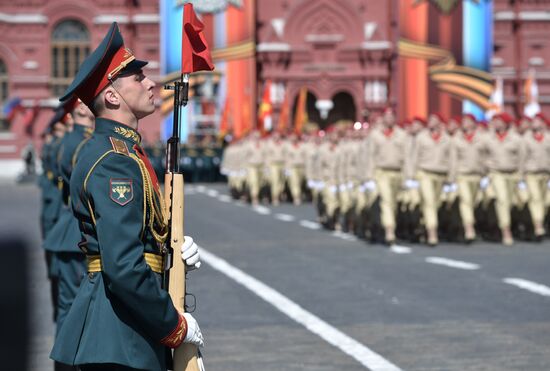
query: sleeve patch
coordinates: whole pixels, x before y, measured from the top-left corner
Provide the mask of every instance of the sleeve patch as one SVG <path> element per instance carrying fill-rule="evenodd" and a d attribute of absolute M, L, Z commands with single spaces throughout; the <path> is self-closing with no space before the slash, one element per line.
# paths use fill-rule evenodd
<path fill-rule="evenodd" d="M 133 200 L 133 179 L 110 178 L 110 198 L 116 203 L 122 206 L 127 204 Z"/>

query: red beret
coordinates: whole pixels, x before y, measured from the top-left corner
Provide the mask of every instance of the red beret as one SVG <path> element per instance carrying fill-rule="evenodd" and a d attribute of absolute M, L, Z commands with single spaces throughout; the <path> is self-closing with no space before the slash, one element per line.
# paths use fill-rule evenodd
<path fill-rule="evenodd" d="M 500 119 L 506 123 L 507 125 L 511 124 L 514 120 L 512 116 L 506 112 L 502 112 L 494 116 L 493 119 Z"/>

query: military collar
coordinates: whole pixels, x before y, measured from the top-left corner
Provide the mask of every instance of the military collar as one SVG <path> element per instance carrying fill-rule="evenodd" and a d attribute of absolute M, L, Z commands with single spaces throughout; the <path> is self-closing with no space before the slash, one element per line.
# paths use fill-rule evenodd
<path fill-rule="evenodd" d="M 133 143 L 140 145 L 141 141 L 141 136 L 137 131 L 130 127 L 126 125 L 116 121 L 108 119 L 102 118 L 97 118 L 95 125 L 95 133 L 105 135 L 112 136 L 117 138 L 124 139 Z"/>

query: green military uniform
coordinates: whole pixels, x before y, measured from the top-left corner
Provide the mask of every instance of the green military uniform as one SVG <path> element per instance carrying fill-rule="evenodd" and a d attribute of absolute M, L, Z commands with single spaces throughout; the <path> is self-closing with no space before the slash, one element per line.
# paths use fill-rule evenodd
<path fill-rule="evenodd" d="M 153 272 L 151 266 L 146 263 L 144 253 L 160 256 L 154 223 L 160 197 L 149 189 L 152 175 L 143 170 L 140 160 L 139 134 L 128 127 L 113 121 L 97 118 L 95 133 L 82 150 L 71 178 L 71 203 L 86 242 L 81 246 L 89 258 L 100 256 L 102 272 L 91 273 L 83 282 L 63 326 L 60 330 L 52 354 L 53 358 L 68 364 L 113 363 L 146 370 L 166 370 L 166 348 L 159 342 L 178 325 L 178 315 L 167 292 L 161 289 L 161 274 Z"/>
<path fill-rule="evenodd" d="M 51 356 L 54 360 L 71 365 L 78 365 L 83 369 L 91 368 L 109 369 L 108 365 L 116 364 L 118 369 L 126 368 L 155 371 L 164 371 L 169 367 L 170 359 L 167 346 L 177 347 L 186 335 L 187 327 L 185 317 L 176 310 L 168 293 L 161 287 L 164 268 L 163 248 L 167 229 L 159 183 L 148 158 L 140 145 L 141 137 L 131 126 L 98 116 L 95 122 L 95 132 L 81 150 L 70 179 L 71 206 L 83 238 L 79 248 L 87 255 L 88 272 L 57 335 Z M 137 73 L 147 63 L 137 60 L 125 47 L 115 22 L 98 48 L 85 60 L 63 99 L 75 93 L 89 108 L 100 91 L 119 75 Z"/>
<path fill-rule="evenodd" d="M 69 202 L 69 186 L 73 165 L 76 161 L 81 148 L 90 136 L 91 131 L 82 125 L 75 124 L 72 132 L 66 134 L 62 141 L 61 145 L 59 163 L 59 173 L 62 178 L 63 182 L 62 190 L 64 205 L 62 209 L 62 216 L 54 228 L 65 232 L 58 235 L 63 237 L 53 247 L 58 270 L 59 284 L 58 310 L 57 325 L 60 329 L 64 319 L 68 312 L 73 300 L 77 293 L 80 283 L 86 272 L 85 257 L 78 247 L 78 243 L 82 240 L 77 220 L 70 209 Z"/>
<path fill-rule="evenodd" d="M 50 240 L 55 239 L 57 236 L 53 230 L 61 215 L 62 205 L 62 195 L 59 188 L 59 176 L 57 162 L 60 146 L 62 138 L 55 136 L 43 151 L 43 171 L 45 175 L 42 186 L 42 204 L 41 221 L 43 232 L 43 246 L 45 250 L 45 254 L 48 276 L 50 280 L 50 287 L 53 309 L 53 314 L 54 322 L 57 318 L 58 280 L 57 263 L 52 250 L 48 248 Z M 61 120 L 63 110 L 58 110 L 50 122 L 51 128 L 56 123 Z"/>

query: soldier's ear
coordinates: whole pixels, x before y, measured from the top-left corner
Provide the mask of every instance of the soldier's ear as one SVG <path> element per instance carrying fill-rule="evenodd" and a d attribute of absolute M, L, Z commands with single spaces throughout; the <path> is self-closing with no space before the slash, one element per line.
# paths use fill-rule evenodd
<path fill-rule="evenodd" d="M 103 98 L 106 107 L 116 107 L 120 106 L 120 97 L 116 90 L 112 86 L 108 86 L 103 93 Z"/>

